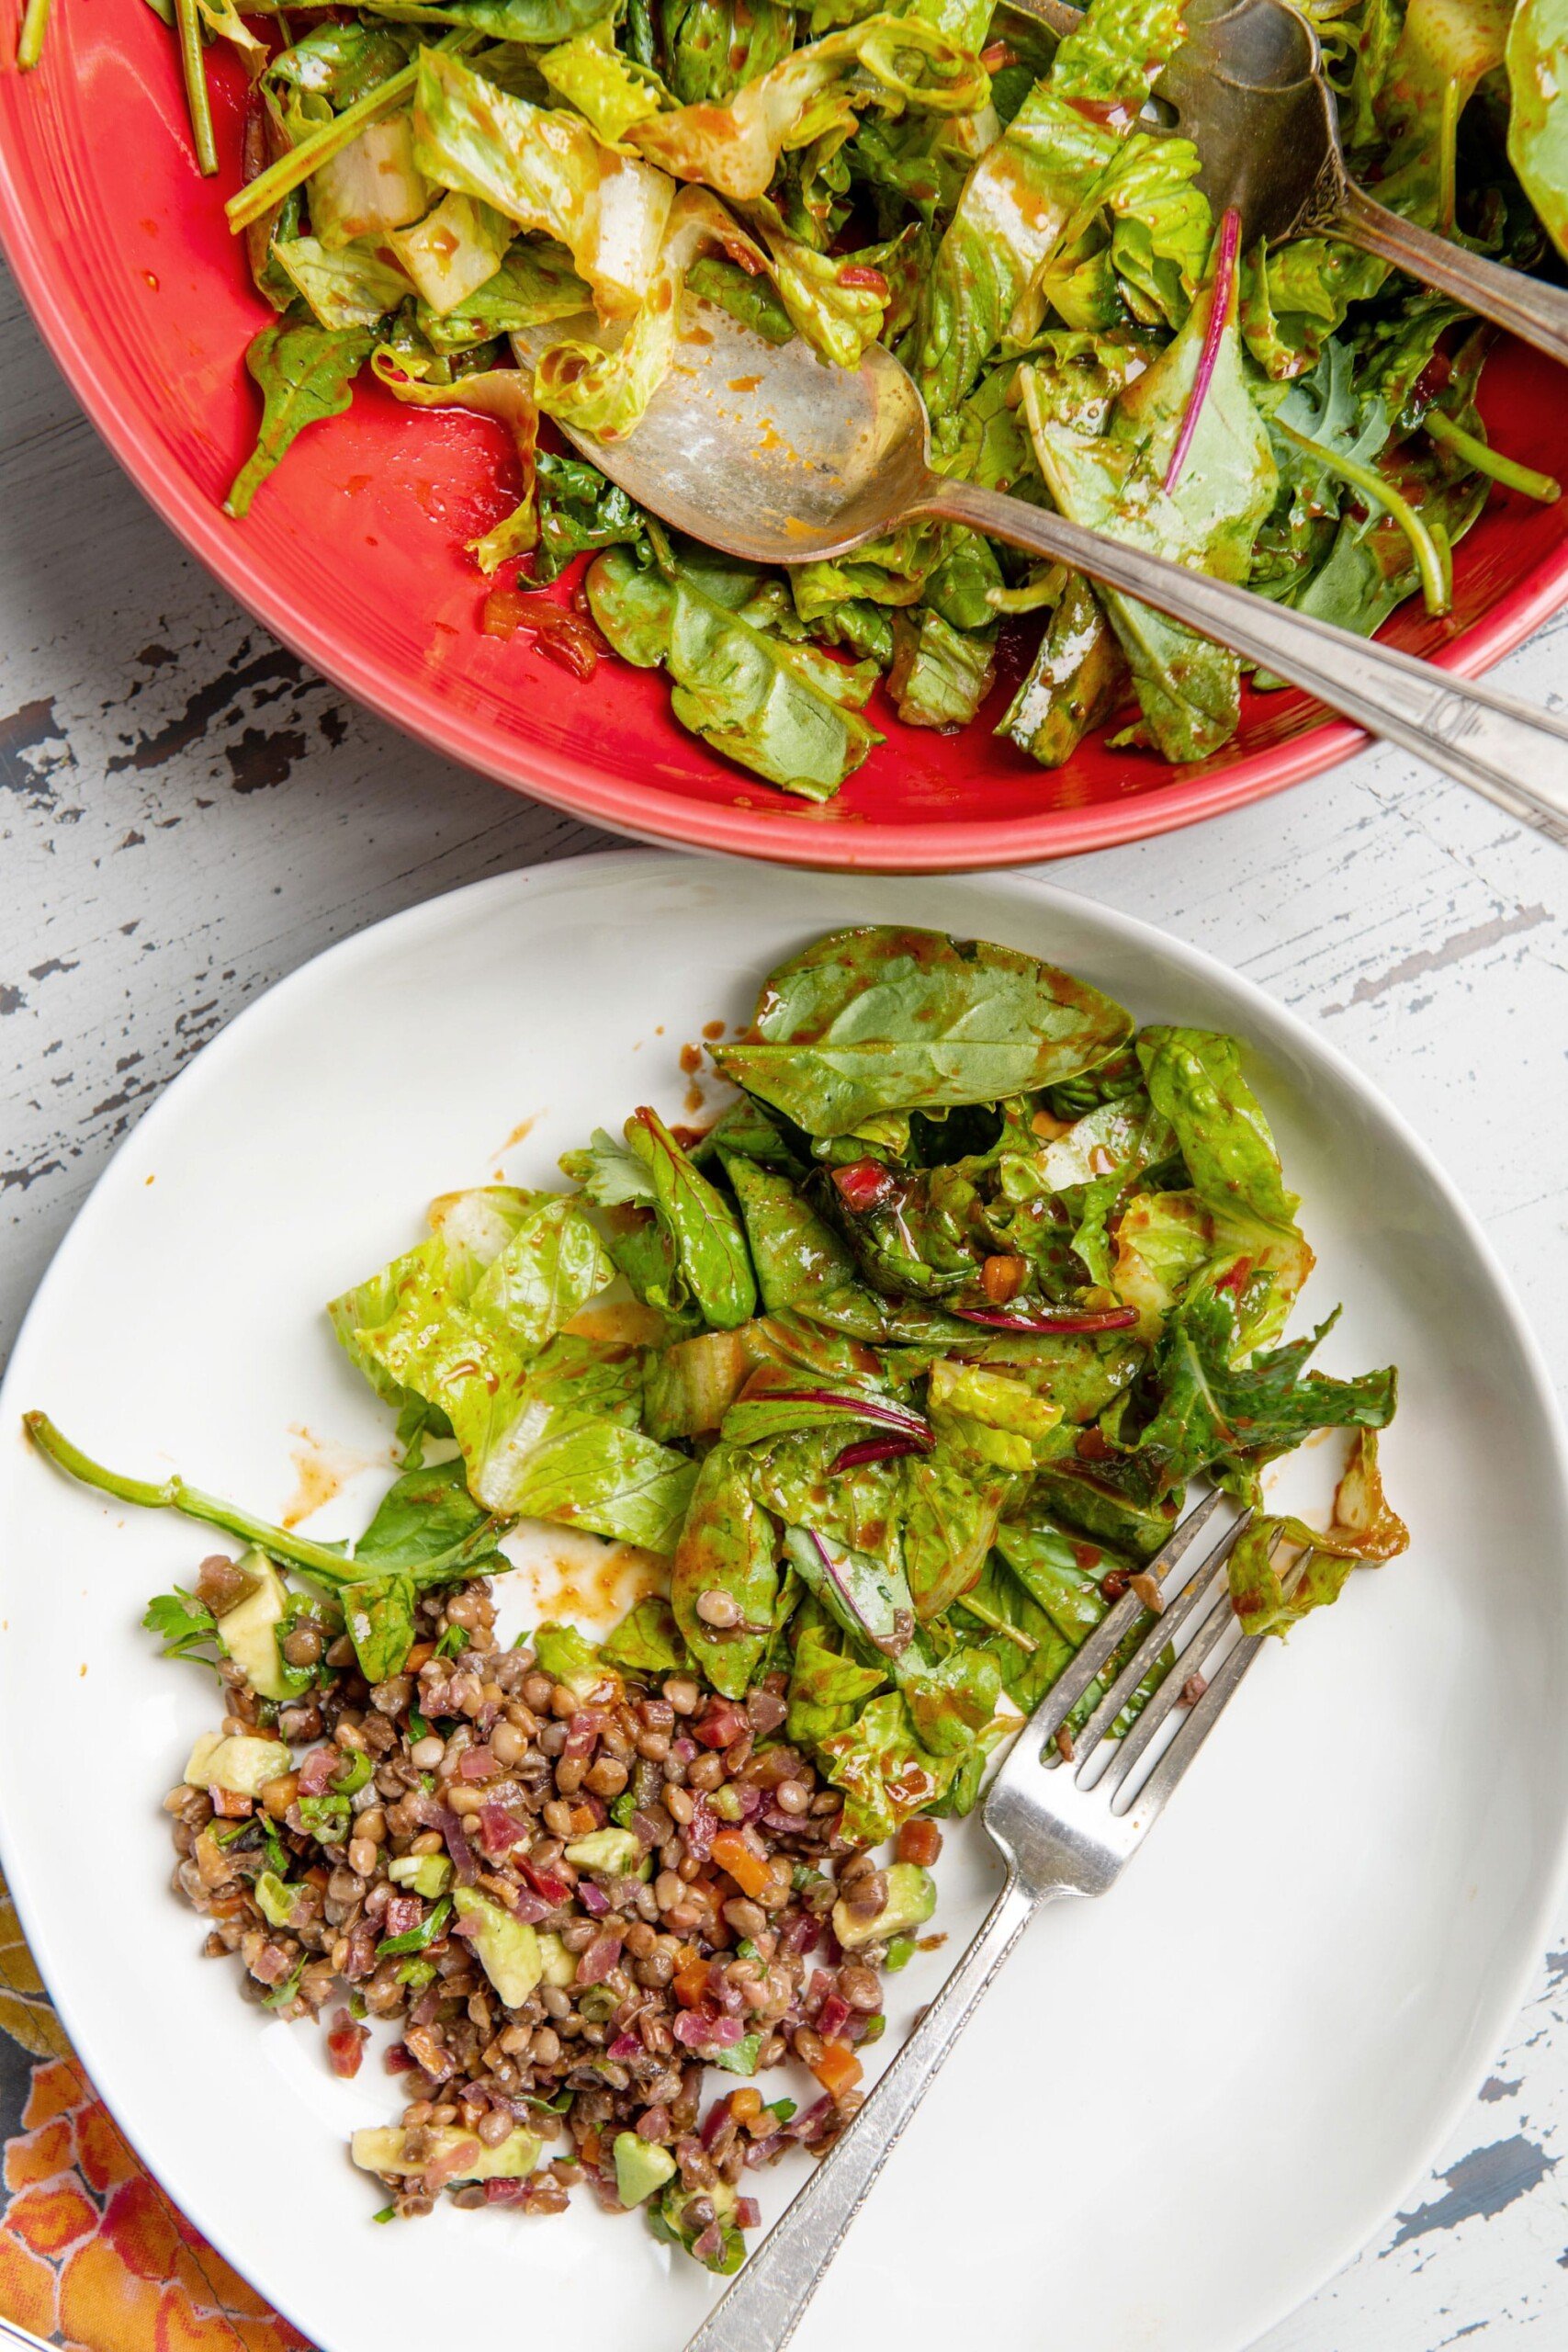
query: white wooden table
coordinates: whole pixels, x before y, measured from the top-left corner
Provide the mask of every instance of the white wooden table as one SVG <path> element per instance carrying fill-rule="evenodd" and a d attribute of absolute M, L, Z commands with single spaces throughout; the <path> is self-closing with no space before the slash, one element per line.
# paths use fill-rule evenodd
<path fill-rule="evenodd" d="M 0 1347 L 8 1342 L 45 1264 L 114 1145 L 164 1083 L 243 1004 L 325 945 L 391 911 L 479 876 L 602 846 L 603 835 L 456 770 L 374 721 L 272 641 L 182 553 L 81 420 L 4 277 L 0 277 L 0 1178 L 6 1238 L 0 1262 Z M 1199 830 L 1050 868 L 1054 880 L 1130 910 L 1213 951 L 1322 1027 L 1406 1113 L 1460 1182 L 1534 1312 L 1560 1379 L 1568 1372 L 1568 856 L 1402 754 L 1376 751 L 1279 799 Z M 1489 2078 L 1438 2165 L 1358 2261 L 1267 2340 L 1267 2352 L 1432 2352 L 1482 2332 L 1557 2346 L 1568 2336 L 1568 1917 Z M 1562 676 L 1568 613 L 1496 673 L 1527 696 L 1546 699 Z"/>

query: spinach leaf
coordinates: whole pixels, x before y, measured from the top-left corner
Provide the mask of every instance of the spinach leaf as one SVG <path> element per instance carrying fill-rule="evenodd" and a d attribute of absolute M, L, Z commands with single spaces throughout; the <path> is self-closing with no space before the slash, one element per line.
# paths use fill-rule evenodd
<path fill-rule="evenodd" d="M 344 1585 L 341 1595 L 345 1628 L 353 1643 L 359 1667 L 367 1683 L 374 1685 L 401 1673 L 413 1642 L 415 1627 L 415 1589 L 411 1576 L 396 1572 Z"/>
<path fill-rule="evenodd" d="M 1141 1031 L 1135 1044 L 1150 1097 L 1174 1131 L 1196 1191 L 1211 1207 L 1247 1216 L 1260 1224 L 1294 1235 L 1298 1198 L 1285 1190 L 1276 1146 L 1265 1114 L 1243 1073 L 1237 1040 L 1220 1033 L 1157 1025 Z"/>
<path fill-rule="evenodd" d="M 587 590 L 594 618 L 616 651 L 637 667 L 666 666 L 673 682 L 672 708 L 679 721 L 739 764 L 809 799 L 829 799 L 882 739 L 870 726 L 823 688 L 795 657 L 795 650 L 756 629 L 705 594 L 679 569 L 640 571 L 626 552 L 616 548 L 598 557 L 588 574 Z"/>
<path fill-rule="evenodd" d="M 255 447 L 233 482 L 225 502 L 225 512 L 241 518 L 247 513 L 257 489 L 282 459 L 297 437 L 310 424 L 344 413 L 351 403 L 353 380 L 370 356 L 376 338 L 367 327 L 328 330 L 292 310 L 282 320 L 263 329 L 247 348 L 246 368 L 263 395 L 264 413 Z"/>
<path fill-rule="evenodd" d="M 1562 0 L 1522 0 L 1513 14 L 1507 36 L 1506 62 L 1511 98 L 1507 154 L 1537 212 L 1561 253 L 1568 254 L 1568 129 L 1560 100 L 1559 76 L 1562 59 L 1568 47 L 1568 8 Z"/>
<path fill-rule="evenodd" d="M 803 1602 L 797 1617 L 788 1695 L 789 1713 L 785 1725 L 786 1736 L 796 1745 L 813 1747 L 852 1724 L 861 1702 L 885 1687 L 887 1677 L 883 1667 L 862 1665 L 841 1649 L 841 1634 L 818 1604 L 809 1600 Z"/>
<path fill-rule="evenodd" d="M 354 1546 L 354 1566 L 389 1576 L 440 1566 L 460 1553 L 469 1573 L 483 1573 L 479 1564 L 495 1552 L 498 1527 L 496 1520 L 471 1498 L 465 1485 L 463 1462 L 456 1460 L 404 1474 L 389 1488 L 366 1531 Z"/>
<path fill-rule="evenodd" d="M 1127 1014 L 1094 988 L 1021 951 L 985 942 L 954 943 L 943 934 L 887 924 L 829 933 L 774 971 L 764 984 L 748 1037 L 714 1050 L 726 1074 L 817 1136 L 843 1136 L 883 1111 L 982 1102 L 1057 1082 L 1118 1051 L 1132 1029 Z"/>
<path fill-rule="evenodd" d="M 733 1206 L 694 1165 L 655 1111 L 644 1105 L 626 1124 L 628 1151 L 649 1170 L 657 1214 L 671 1230 L 685 1287 L 710 1327 L 730 1329 L 750 1319 L 757 1305 L 757 1292 L 745 1232 Z"/>
<path fill-rule="evenodd" d="M 690 1660 L 671 1603 L 659 1595 L 649 1595 L 638 1601 L 600 1646 L 600 1655 L 605 1663 L 626 1671 L 648 1674 L 665 1674 L 685 1669 Z"/>
<path fill-rule="evenodd" d="M 1154 1462 L 1172 1487 L 1207 1465 L 1236 1491 L 1254 1494 L 1259 1465 L 1316 1430 L 1338 1427 L 1380 1429 L 1393 1418 L 1397 1378 L 1392 1367 L 1344 1381 L 1303 1371 L 1305 1358 L 1330 1326 L 1326 1323 L 1309 1338 L 1266 1352 L 1243 1367 L 1232 1362 L 1238 1341 L 1238 1311 L 1235 1296 L 1204 1278 L 1178 1305 L 1156 1350 L 1151 1377 L 1158 1403 L 1136 1440 L 1136 1452 Z"/>
<path fill-rule="evenodd" d="M 747 1456 L 721 1442 L 711 1449 L 694 1475 L 689 1508 L 675 1552 L 671 1580 L 671 1604 L 677 1623 L 694 1661 L 717 1690 L 731 1699 L 744 1695 L 773 1633 L 773 1613 L 779 1589 L 773 1521 L 759 1501 Z"/>

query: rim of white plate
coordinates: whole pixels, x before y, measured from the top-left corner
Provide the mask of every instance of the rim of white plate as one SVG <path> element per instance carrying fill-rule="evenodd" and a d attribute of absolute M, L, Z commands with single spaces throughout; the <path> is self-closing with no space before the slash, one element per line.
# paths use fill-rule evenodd
<path fill-rule="evenodd" d="M 1516 1292 L 1479 1219 L 1409 1120 L 1344 1053 L 1299 1015 L 1224 962 L 1152 923 L 1032 874 L 992 870 L 950 877 L 970 891 L 1085 910 L 1114 934 L 1257 1002 L 1268 1021 L 1282 1027 L 1307 1059 L 1325 1066 L 1420 1165 L 1471 1246 L 1491 1283 L 1534 1392 L 1556 1475 L 1558 1512 L 1568 1533 L 1568 1432 L 1543 1352 Z M 141 1148 L 196 1085 L 221 1071 L 236 1045 L 309 991 L 327 967 L 336 977 L 394 929 L 411 935 L 445 919 L 457 904 L 544 886 L 588 868 L 657 876 L 693 866 L 734 866 L 751 875 L 755 865 L 722 856 L 640 848 L 593 852 L 482 878 L 402 910 L 321 950 L 243 1008 L 169 1083 L 109 1158 L 51 1259 L 22 1322 L 0 1389 L 0 1429 L 13 1413 L 12 1390 L 32 1327 L 46 1320 L 57 1274 L 96 1213 L 130 1145 Z M 1563 1805 L 1551 1860 L 1521 1922 L 1515 1964 L 1483 2011 L 1487 2043 L 1495 2043 L 1521 2006 L 1556 1911 L 1568 1890 L 1568 1808 Z M 9 1792 L 0 1780 L 0 1863 L 45 1990 L 50 1991 L 50 1939 L 32 1905 L 25 1868 L 17 1872 L 11 1858 Z M 1398 2205 L 1402 2188 L 1348 2232 L 1312 2287 L 1277 2305 L 1247 2341 L 1256 2344 L 1353 2259 Z M 95 2088 L 151 2174 L 161 2178 L 114 2096 L 112 2058 L 100 2071 L 92 2036 L 64 2001 L 56 2009 Z M 1459 2123 L 1486 2070 L 1467 2072 L 1403 2179 L 1406 2187 L 1419 2182 Z M 248 2275 L 228 2228 L 209 2220 L 200 2193 L 174 2201 L 242 2276 Z M 286 2301 L 275 2307 L 305 2335 L 310 2334 Z M 813 876 L 803 871 L 790 876 L 808 888 Z M 1225 2345 L 1215 2352 L 1245 2352 L 1245 2344 Z M 914 887 L 944 877 L 910 877 Z"/>

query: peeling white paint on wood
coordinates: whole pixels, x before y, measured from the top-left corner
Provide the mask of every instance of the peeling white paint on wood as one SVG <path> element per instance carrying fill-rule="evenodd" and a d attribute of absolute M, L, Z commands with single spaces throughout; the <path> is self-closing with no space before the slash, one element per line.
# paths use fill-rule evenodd
<path fill-rule="evenodd" d="M 170 1076 L 245 1002 L 323 946 L 398 909 L 482 875 L 600 845 L 602 835 L 457 771 L 377 723 L 276 646 L 180 551 L 80 418 L 4 278 L 0 278 L 0 1345 L 7 1343 L 51 1252 L 116 1141 Z M 1429 1141 L 1481 1217 L 1537 1319 L 1560 1382 L 1568 1372 L 1568 856 L 1404 754 L 1379 750 L 1281 797 L 1192 831 L 1051 868 L 1055 880 L 1140 915 L 1212 951 L 1318 1026 L 1379 1083 Z M 1430 2352 L 1478 2334 L 1568 2342 L 1568 2175 L 1559 2171 L 1568 2105 L 1568 1918 L 1493 2074 L 1438 2166 L 1355 2264 L 1267 2339 L 1258 2352 Z M 1528 698 L 1551 697 L 1568 648 L 1568 614 L 1495 673 Z"/>

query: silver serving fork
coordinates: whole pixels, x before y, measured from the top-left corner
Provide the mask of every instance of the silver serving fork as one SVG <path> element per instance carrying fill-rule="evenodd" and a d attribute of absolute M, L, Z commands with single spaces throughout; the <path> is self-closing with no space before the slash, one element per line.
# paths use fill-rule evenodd
<path fill-rule="evenodd" d="M 1068 1739 L 1062 1727 L 1134 1629 L 1155 1586 L 1163 1583 L 1215 1517 L 1224 1498 L 1215 1491 L 1187 1514 L 1131 1590 L 1112 1606 L 1021 1731 L 991 1785 L 979 1818 L 1005 1861 L 1005 1882 L 982 1927 L 862 2108 L 692 2339 L 686 2352 L 782 2352 L 914 2110 L 990 1984 L 1037 1910 L 1051 1898 L 1106 1893 L 1138 1846 L 1257 1657 L 1264 1637 L 1236 1637 L 1205 1682 L 1200 1672 L 1235 1628 L 1224 1574 L 1230 1551 L 1252 1514 L 1235 1516 L 1161 1608 L 1076 1736 Z M 1173 1668 L 1120 1741 L 1105 1736 L 1162 1651 L 1188 1633 Z M 1184 1718 L 1139 1781 L 1139 1767 L 1179 1706 Z"/>

